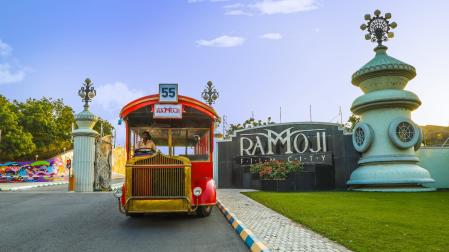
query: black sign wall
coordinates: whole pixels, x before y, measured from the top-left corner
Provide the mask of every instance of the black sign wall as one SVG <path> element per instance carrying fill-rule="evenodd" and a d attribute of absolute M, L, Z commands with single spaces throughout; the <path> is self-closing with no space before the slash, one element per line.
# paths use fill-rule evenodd
<path fill-rule="evenodd" d="M 300 190 L 305 189 L 304 184 L 310 184 L 309 189 L 322 189 L 345 188 L 351 172 L 356 168 L 359 155 L 352 146 L 351 134 L 345 133 L 336 123 L 287 123 L 270 125 L 241 130 L 237 131 L 230 139 L 218 143 L 218 158 L 219 168 L 218 185 L 222 188 L 252 188 L 259 189 L 261 182 L 266 183 L 266 181 L 257 181 L 249 171 L 249 165 L 270 160 L 293 161 L 300 161 L 304 166 L 304 170 L 300 175 L 289 176 L 291 187 Z"/>

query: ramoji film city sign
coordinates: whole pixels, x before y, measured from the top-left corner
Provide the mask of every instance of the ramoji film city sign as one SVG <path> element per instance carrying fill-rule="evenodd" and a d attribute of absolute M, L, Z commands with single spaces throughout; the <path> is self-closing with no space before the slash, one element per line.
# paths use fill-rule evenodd
<path fill-rule="evenodd" d="M 326 133 L 326 129 L 319 128 L 313 129 L 301 129 L 297 127 L 289 127 L 285 129 L 268 128 L 260 129 L 260 132 L 248 133 L 242 133 L 239 137 L 239 145 L 240 153 L 239 160 L 241 165 L 251 164 L 257 162 L 268 160 L 299 161 L 302 163 L 308 163 L 331 164 L 332 160 L 332 153 L 328 151 Z"/>
<path fill-rule="evenodd" d="M 249 170 L 249 165 L 270 160 L 289 161 L 300 161 L 304 166 L 305 171 L 315 173 L 314 179 L 320 180 L 327 185 L 331 184 L 337 188 L 346 187 L 346 182 L 352 171 L 356 167 L 359 156 L 358 152 L 353 148 L 351 135 L 346 133 L 338 124 L 311 122 L 295 122 L 289 123 L 274 124 L 251 128 L 238 130 L 228 139 L 218 143 L 218 178 L 219 186 L 223 188 L 230 187 L 250 188 L 252 176 Z"/>

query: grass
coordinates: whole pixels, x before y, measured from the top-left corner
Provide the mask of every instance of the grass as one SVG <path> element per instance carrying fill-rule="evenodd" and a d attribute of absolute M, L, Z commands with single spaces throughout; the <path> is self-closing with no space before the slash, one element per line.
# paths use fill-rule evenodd
<path fill-rule="evenodd" d="M 292 193 L 260 192 L 247 192 L 243 194 L 253 199 L 305 226 L 355 251 L 449 251 L 449 192 L 403 193 L 348 192 L 314 192 Z"/>

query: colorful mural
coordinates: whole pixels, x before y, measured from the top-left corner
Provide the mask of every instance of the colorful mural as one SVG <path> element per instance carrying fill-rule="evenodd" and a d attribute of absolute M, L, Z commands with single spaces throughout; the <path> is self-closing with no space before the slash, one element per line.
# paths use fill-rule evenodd
<path fill-rule="evenodd" d="M 0 183 L 28 182 L 49 182 L 66 180 L 68 176 L 68 169 L 66 169 L 65 164 L 67 159 L 72 159 L 74 153 L 70 151 L 65 153 L 48 160 L 39 161 L 31 162 L 33 161 L 25 162 L 8 162 L 1 164 L 0 162 Z"/>
<path fill-rule="evenodd" d="M 48 160 L 32 162 L 33 161 L 23 162 L 12 162 L 0 163 L 0 183 L 29 182 L 50 182 L 68 180 L 68 170 L 65 166 L 68 159 L 73 160 L 73 151 L 67 151 L 67 152 Z M 112 172 L 123 175 L 125 174 L 126 156 L 126 150 L 122 147 L 117 147 L 112 150 Z"/>

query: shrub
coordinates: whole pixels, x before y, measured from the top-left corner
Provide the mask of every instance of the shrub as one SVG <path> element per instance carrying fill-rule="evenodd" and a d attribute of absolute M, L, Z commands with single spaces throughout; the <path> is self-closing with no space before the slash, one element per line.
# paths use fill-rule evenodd
<path fill-rule="evenodd" d="M 254 174 L 258 174 L 261 179 L 266 179 L 279 180 L 286 179 L 288 175 L 293 172 L 296 172 L 302 169 L 302 164 L 298 161 L 286 162 L 284 161 L 273 160 L 269 161 L 259 163 L 250 165 L 250 172 Z"/>

